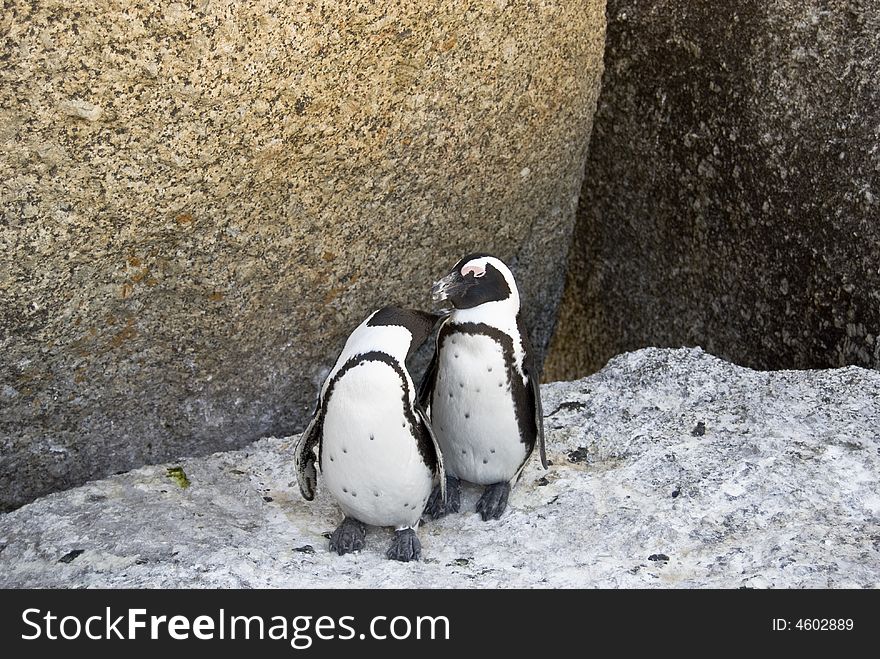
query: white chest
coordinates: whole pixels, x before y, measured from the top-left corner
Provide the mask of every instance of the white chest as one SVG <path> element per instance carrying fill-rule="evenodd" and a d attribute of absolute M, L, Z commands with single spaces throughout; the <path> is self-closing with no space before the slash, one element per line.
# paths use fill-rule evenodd
<path fill-rule="evenodd" d="M 432 426 L 442 449 L 447 470 L 450 474 L 476 484 L 488 484 L 510 480 L 514 476 L 526 457 L 526 445 L 522 442 L 511 392 L 511 385 L 501 346 L 488 336 L 475 334 L 453 334 L 446 337 L 440 347 L 437 376 L 431 402 Z"/>
<path fill-rule="evenodd" d="M 400 376 L 390 365 L 379 362 L 367 362 L 350 369 L 337 381 L 327 402 L 323 427 L 321 468 L 325 484 L 346 514 L 368 524 L 401 527 L 414 525 L 418 520 L 432 487 L 432 475 L 419 453 L 413 429 L 404 412 L 403 390 Z"/>

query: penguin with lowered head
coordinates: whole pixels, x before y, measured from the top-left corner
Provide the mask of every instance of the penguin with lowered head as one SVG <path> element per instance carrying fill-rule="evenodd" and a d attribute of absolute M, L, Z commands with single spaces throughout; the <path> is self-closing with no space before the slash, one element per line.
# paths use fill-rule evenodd
<path fill-rule="evenodd" d="M 395 527 L 394 538 L 386 553 L 387 558 L 402 561 L 419 560 L 422 548 L 415 531 L 435 481 L 439 478 L 438 488 L 445 488 L 443 461 L 427 417 L 418 403 L 414 386 L 405 364 L 406 358 L 429 337 L 438 318 L 433 314 L 395 307 L 385 307 L 373 313 L 352 332 L 334 366 L 321 387 L 314 415 L 295 447 L 295 463 L 301 494 L 307 501 L 314 498 L 317 485 L 317 463 L 326 486 L 344 513 L 344 519 L 330 537 L 330 549 L 342 555 L 365 547 L 366 525 Z"/>

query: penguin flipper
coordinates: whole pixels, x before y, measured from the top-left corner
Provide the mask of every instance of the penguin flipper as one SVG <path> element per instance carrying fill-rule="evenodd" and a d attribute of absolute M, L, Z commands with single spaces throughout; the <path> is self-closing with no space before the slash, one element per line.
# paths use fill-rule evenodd
<path fill-rule="evenodd" d="M 535 374 L 528 369 L 524 369 L 528 380 L 528 387 L 534 407 L 534 419 L 536 430 L 536 442 L 538 446 L 541 464 L 544 469 L 548 468 L 546 453 L 545 440 L 543 421 L 543 411 L 540 393 L 540 383 Z"/>
<path fill-rule="evenodd" d="M 317 458 L 315 451 L 320 439 L 319 425 L 318 421 L 320 417 L 320 404 L 316 409 L 311 421 L 298 440 L 295 449 L 295 465 L 300 492 L 304 499 L 310 501 L 314 499 L 317 485 L 317 471 L 315 466 Z"/>
<path fill-rule="evenodd" d="M 442 500 L 446 502 L 446 484 L 445 469 L 443 459 L 443 455 L 426 413 L 419 403 L 414 406 L 417 415 L 421 420 L 424 428 L 431 440 L 437 459 L 437 469 L 439 478 Z"/>
<path fill-rule="evenodd" d="M 420 383 L 417 395 L 417 403 L 429 416 L 431 409 L 431 398 L 438 368 L 439 340 L 439 332 L 435 340 L 434 352 L 432 358 Z M 441 332 L 443 326 L 441 324 Z"/>
<path fill-rule="evenodd" d="M 541 399 L 539 375 L 533 359 L 533 351 L 524 325 L 518 316 L 517 324 L 525 354 L 522 365 L 523 373 L 526 378 L 527 400 L 531 405 L 531 411 L 535 427 L 535 443 L 538 447 L 541 464 L 544 469 L 548 468 L 546 453 L 543 419 L 543 411 Z M 534 443 L 525 460 L 510 482 L 514 484 L 518 481 L 534 448 Z"/>

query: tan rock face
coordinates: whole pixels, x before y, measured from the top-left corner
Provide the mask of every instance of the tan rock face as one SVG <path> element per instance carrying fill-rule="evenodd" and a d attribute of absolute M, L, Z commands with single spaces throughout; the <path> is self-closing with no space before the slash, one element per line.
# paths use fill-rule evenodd
<path fill-rule="evenodd" d="M 602 66 L 605 2 L 478 2 L 474 3 L 236 2 L 157 3 L 108 1 L 35 3 L 6 1 L 0 25 L 0 397 L 0 506 L 10 508 L 46 492 L 143 463 L 237 446 L 263 434 L 294 432 L 309 413 L 317 382 L 352 325 L 385 302 L 427 307 L 429 285 L 465 252 L 487 249 L 510 261 L 519 275 L 535 340 L 543 349 L 552 329 Z"/>

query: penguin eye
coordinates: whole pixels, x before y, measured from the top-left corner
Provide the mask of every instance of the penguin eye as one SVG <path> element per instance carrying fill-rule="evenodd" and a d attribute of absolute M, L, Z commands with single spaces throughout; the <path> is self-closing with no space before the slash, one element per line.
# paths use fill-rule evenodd
<path fill-rule="evenodd" d="M 484 276 L 486 272 L 485 267 L 476 265 L 468 265 L 462 268 L 461 273 L 463 277 L 469 274 L 473 274 L 474 278 L 479 278 Z"/>

